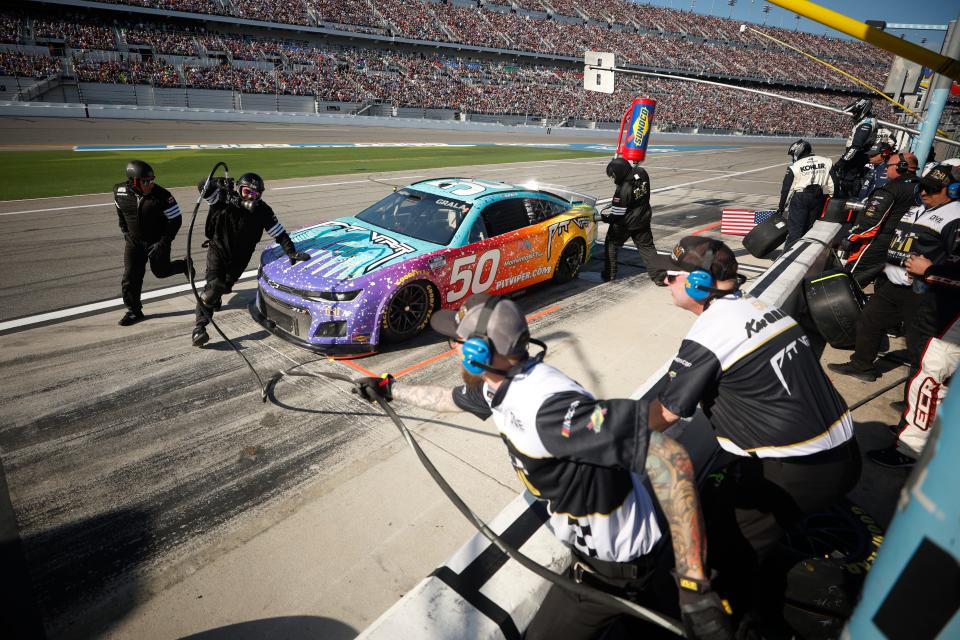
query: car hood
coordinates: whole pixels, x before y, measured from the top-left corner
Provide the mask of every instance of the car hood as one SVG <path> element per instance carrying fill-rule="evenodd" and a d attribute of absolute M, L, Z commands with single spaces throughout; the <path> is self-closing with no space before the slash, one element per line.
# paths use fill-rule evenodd
<path fill-rule="evenodd" d="M 318 286 L 327 285 L 369 276 L 398 263 L 436 250 L 441 247 L 369 225 L 354 218 L 341 218 L 298 231 L 291 235 L 298 251 L 304 251 L 311 255 L 311 260 L 292 266 L 278 247 L 265 251 L 262 259 L 263 273 L 269 281 L 292 287 L 316 290 Z"/>

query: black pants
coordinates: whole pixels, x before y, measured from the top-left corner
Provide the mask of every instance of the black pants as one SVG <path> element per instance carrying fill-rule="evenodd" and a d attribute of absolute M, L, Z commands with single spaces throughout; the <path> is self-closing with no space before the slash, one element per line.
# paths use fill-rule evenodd
<path fill-rule="evenodd" d="M 711 475 L 701 489 L 701 500 L 708 540 L 708 566 L 719 573 L 714 586 L 720 594 L 730 599 L 737 617 L 753 609 L 778 612 L 786 585 L 786 574 L 790 567 L 782 565 L 773 551 L 784 532 L 806 515 L 826 509 L 837 502 L 857 484 L 861 470 L 861 457 L 856 441 L 852 439 L 846 443 L 826 452 L 794 458 L 744 458 L 722 453 L 712 467 L 719 472 Z"/>
<path fill-rule="evenodd" d="M 204 327 L 209 323 L 215 309 L 219 308 L 222 295 L 231 292 L 233 286 L 241 276 L 249 261 L 249 256 L 240 265 L 223 253 L 217 247 L 210 245 L 207 251 L 205 281 L 202 297 L 212 300 L 210 307 L 199 303 L 196 310 L 196 327 Z"/>
<path fill-rule="evenodd" d="M 887 250 L 892 238 L 892 234 L 878 234 L 855 262 L 847 264 L 847 270 L 862 288 L 875 281 L 882 272 L 886 263 Z"/>
<path fill-rule="evenodd" d="M 810 229 L 816 220 L 823 206 L 824 198 L 822 191 L 818 193 L 801 191 L 794 194 L 790 201 L 786 223 L 788 232 L 784 248 L 788 249 Z"/>
<path fill-rule="evenodd" d="M 851 359 L 854 365 L 864 370 L 872 369 L 885 331 L 903 322 L 909 361 L 913 367 L 918 367 L 923 348 L 929 338 L 940 333 L 936 297 L 932 292 L 915 293 L 910 286 L 899 286 L 892 283 L 882 274 L 876 281 L 875 291 L 865 306 L 856 327 L 856 347 Z"/>
<path fill-rule="evenodd" d="M 657 251 L 654 241 L 651 228 L 649 224 L 644 225 L 638 229 L 632 230 L 621 224 L 611 223 L 608 228 L 604 246 L 604 267 L 601 274 L 603 280 L 612 280 L 616 278 L 618 266 L 617 259 L 618 252 L 628 239 L 632 239 L 636 246 L 651 279 L 655 282 L 659 282 L 663 280 L 666 274 L 660 270 L 651 270 L 649 266 L 656 259 Z"/>
<path fill-rule="evenodd" d="M 122 298 L 125 305 L 131 311 L 138 312 L 142 311 L 141 295 L 146 266 L 149 261 L 152 274 L 159 278 L 165 278 L 185 273 L 186 261 L 182 260 L 170 261 L 170 247 L 166 244 L 164 249 L 155 251 L 152 256 L 148 256 L 149 247 L 153 244 L 131 239 L 129 234 L 125 234 L 124 261 L 124 271 L 121 284 Z"/>
<path fill-rule="evenodd" d="M 666 632 L 661 636 L 658 629 L 622 613 L 619 609 L 587 599 L 554 585 L 549 590 L 540 608 L 529 625 L 524 636 L 526 640 L 588 640 L 601 637 L 611 624 L 618 623 L 631 630 L 638 626 L 645 638 L 677 637 Z M 636 560 L 632 563 L 637 568 L 636 577 L 630 579 L 608 575 L 607 568 L 574 552 L 574 563 L 567 573 L 568 577 L 679 619 L 677 588 L 669 572 L 673 564 L 673 556 L 669 536 L 665 535 L 657 544 L 651 553 Z M 594 572 L 577 570 L 577 562 L 590 568 Z M 628 637 L 642 637 L 635 632 Z"/>

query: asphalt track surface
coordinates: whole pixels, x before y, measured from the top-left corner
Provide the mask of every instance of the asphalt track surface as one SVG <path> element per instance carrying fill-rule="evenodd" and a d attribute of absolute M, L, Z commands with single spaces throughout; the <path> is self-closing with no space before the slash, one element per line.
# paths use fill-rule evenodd
<path fill-rule="evenodd" d="M 264 405 L 247 368 L 216 335 L 204 350 L 191 347 L 193 299 L 182 292 L 146 305 L 147 321 L 130 328 L 117 327 L 121 309 L 0 333 L 0 363 L 2 367 L 0 449 L 38 600 L 52 637 L 88 637 L 135 607 L 139 591 L 157 593 L 283 520 L 320 484 L 343 484 L 398 445 L 397 434 L 373 418 L 376 412 L 331 381 L 287 380 Z M 3 318 L 43 313 L 118 296 L 123 254 L 114 207 L 101 195 L 0 203 Z M 760 207 L 775 205 L 786 158 L 783 148 L 769 146 L 661 154 L 646 163 L 654 191 L 654 233 L 661 251 L 692 231 L 716 236 L 722 206 Z M 267 198 L 288 230 L 357 211 L 392 191 L 390 185 L 450 173 L 441 169 L 372 176 L 386 185 L 358 176 L 287 180 L 268 185 Z M 586 323 L 600 310 L 614 308 L 620 298 L 651 285 L 631 250 L 621 252 L 622 278 L 598 287 L 598 247 L 582 278 L 565 285 L 536 288 L 517 300 L 536 321 L 538 336 L 562 336 L 567 326 Z M 264 375 L 318 358 L 270 335 L 251 320 L 246 308 L 253 298 L 253 281 L 246 281 L 215 318 Z M 368 358 L 334 364 L 342 374 L 359 375 L 391 371 L 412 380 L 454 385 L 456 368 L 431 366 L 447 352 L 440 337 L 428 331 L 412 341 Z M 460 167 L 456 174 L 492 179 L 538 179 L 609 198 L 613 188 L 603 172 L 606 158 Z M 188 216 L 195 193 L 180 189 L 174 192 Z M 176 279 L 158 281 L 148 275 L 145 291 L 183 283 Z M 396 139 L 423 139 L 424 131 L 390 131 Z M 173 256 L 185 253 L 186 226 L 174 245 Z M 767 264 L 745 257 L 748 273 L 756 274 Z M 367 141 L 368 130 L 355 129 L 350 141 Z M 233 126 L 233 142 L 249 131 Z M 260 134 L 249 141 L 277 141 Z"/>

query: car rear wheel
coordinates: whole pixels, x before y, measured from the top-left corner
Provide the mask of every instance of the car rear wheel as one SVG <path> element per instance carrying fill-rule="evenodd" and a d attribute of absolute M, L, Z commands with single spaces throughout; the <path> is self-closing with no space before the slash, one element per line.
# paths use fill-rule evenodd
<path fill-rule="evenodd" d="M 556 266 L 553 277 L 553 282 L 557 284 L 567 283 L 576 278 L 582 265 L 585 261 L 585 244 L 581 239 L 577 238 L 568 243 L 561 254 Z"/>
<path fill-rule="evenodd" d="M 385 307 L 381 323 L 381 335 L 384 340 L 391 342 L 403 341 L 413 337 L 426 327 L 436 307 L 436 294 L 434 288 L 429 283 L 422 281 L 415 281 L 405 285 L 396 291 Z"/>

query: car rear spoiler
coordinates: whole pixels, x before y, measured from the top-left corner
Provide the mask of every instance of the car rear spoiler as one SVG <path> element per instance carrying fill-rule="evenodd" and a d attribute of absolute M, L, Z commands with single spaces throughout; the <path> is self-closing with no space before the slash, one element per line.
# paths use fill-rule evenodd
<path fill-rule="evenodd" d="M 546 184 L 537 184 L 536 191 L 563 199 L 573 204 L 586 204 L 592 207 L 596 207 L 597 197 L 590 195 L 574 191 L 566 187 L 560 185 Z"/>

